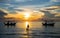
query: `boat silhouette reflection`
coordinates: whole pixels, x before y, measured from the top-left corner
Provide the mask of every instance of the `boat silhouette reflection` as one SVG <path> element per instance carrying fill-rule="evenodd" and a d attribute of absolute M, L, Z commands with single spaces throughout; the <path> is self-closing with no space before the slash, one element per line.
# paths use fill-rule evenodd
<path fill-rule="evenodd" d="M 28 23 L 26 30 L 27 31 L 29 31 L 29 25 Z"/>

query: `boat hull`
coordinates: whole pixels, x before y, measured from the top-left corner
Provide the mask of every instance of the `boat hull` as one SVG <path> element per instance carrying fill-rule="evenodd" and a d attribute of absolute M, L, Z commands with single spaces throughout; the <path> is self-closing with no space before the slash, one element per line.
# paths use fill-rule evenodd
<path fill-rule="evenodd" d="M 8 22 L 6 23 L 4 23 L 4 25 L 8 25 L 9 27 L 9 25 L 14 26 L 17 24 L 15 23 L 9 22 L 11 23 Z"/>
<path fill-rule="evenodd" d="M 46 24 L 48 23 L 42 23 L 44 27 L 45 26 L 54 26 L 54 23 Z"/>
<path fill-rule="evenodd" d="M 16 25 L 16 23 L 7 24 L 3 23 L 6 25 Z"/>

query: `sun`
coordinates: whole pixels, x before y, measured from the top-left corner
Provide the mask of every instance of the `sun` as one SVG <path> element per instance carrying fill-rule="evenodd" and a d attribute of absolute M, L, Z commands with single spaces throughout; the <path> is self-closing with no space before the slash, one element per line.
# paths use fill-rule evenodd
<path fill-rule="evenodd" d="M 25 13 L 24 16 L 25 19 L 27 19 L 31 16 L 30 15 L 29 13 Z"/>

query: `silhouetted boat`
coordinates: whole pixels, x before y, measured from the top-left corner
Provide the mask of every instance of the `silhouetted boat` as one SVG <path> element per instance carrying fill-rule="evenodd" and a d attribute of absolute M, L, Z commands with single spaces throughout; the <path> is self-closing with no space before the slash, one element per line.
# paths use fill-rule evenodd
<path fill-rule="evenodd" d="M 53 22 L 47 21 L 43 22 L 45 23 L 41 23 L 45 26 L 54 26 L 55 23 L 52 21 Z"/>
<path fill-rule="evenodd" d="M 54 26 L 55 23 L 41 23 L 45 26 Z"/>
<path fill-rule="evenodd" d="M 3 23 L 6 25 L 16 25 L 16 23 L 14 22 L 8 21 Z"/>

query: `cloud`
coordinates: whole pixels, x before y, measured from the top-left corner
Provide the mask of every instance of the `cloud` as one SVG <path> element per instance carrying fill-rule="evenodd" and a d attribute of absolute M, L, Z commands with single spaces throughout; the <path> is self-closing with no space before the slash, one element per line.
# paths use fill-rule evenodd
<path fill-rule="evenodd" d="M 0 18 L 2 18 L 6 15 L 8 14 L 6 10 L 0 10 Z"/>
<path fill-rule="evenodd" d="M 24 2 L 31 1 L 33 0 L 14 0 L 17 2 Z"/>
<path fill-rule="evenodd" d="M 57 9 L 59 9 L 59 6 L 49 6 L 51 7 L 46 7 L 42 8 L 44 7 L 40 8 L 23 8 L 19 7 L 17 8 L 13 8 L 17 11 L 14 12 L 22 14 L 23 13 L 27 13 L 25 12 L 29 13 L 33 13 L 32 14 L 33 17 L 37 15 L 38 16 L 40 16 L 38 15 L 43 13 L 47 15 L 46 16 L 50 18 L 51 17 L 52 18 L 53 16 L 53 18 L 57 15 L 59 15 L 54 12 L 51 12 Z"/>
<path fill-rule="evenodd" d="M 12 8 L 16 11 L 20 11 L 21 12 L 26 11 L 24 9 L 20 8 Z"/>
<path fill-rule="evenodd" d="M 10 6 L 12 4 L 4 4 Z"/>
<path fill-rule="evenodd" d="M 51 2 L 60 2 L 60 0 L 51 0 Z"/>
<path fill-rule="evenodd" d="M 12 10 L 14 10 L 14 8 L 22 7 L 31 8 L 37 8 L 47 6 L 51 4 L 49 1 L 50 0 L 7 0 L 9 1 L 5 0 L 3 0 L 7 2 L 8 3 L 4 3 L 0 4 L 2 8 Z"/>
<path fill-rule="evenodd" d="M 45 10 L 46 11 L 58 9 L 60 8 L 60 6 L 52 6 L 48 7 L 44 7 L 39 10 Z"/>
<path fill-rule="evenodd" d="M 47 2 L 50 2 L 47 0 L 7 0 L 9 1 L 5 0 L 3 0 L 7 2 L 7 5 L 9 3 L 15 5 L 21 5 L 19 6 L 26 5 L 38 5 L 47 3 L 48 4 Z M 4 4 L 5 4 L 5 3 L 4 2 Z"/>
<path fill-rule="evenodd" d="M 60 12 L 57 12 L 60 10 L 60 6 L 52 6 L 48 7 L 45 7 L 40 9 L 41 12 L 44 12 L 47 17 L 52 17 L 50 18 L 54 17 L 52 18 L 60 16 Z M 57 9 L 58 9 L 58 10 L 57 11 Z"/>
<path fill-rule="evenodd" d="M 54 16 L 56 17 L 60 17 L 60 13 L 58 13 Z"/>
<path fill-rule="evenodd" d="M 52 11 L 50 12 L 56 16 L 54 17 L 60 17 L 60 8 Z"/>
<path fill-rule="evenodd" d="M 29 14 L 30 15 L 29 20 L 34 20 L 40 18 L 42 18 L 44 14 L 45 13 L 40 12 L 37 10 L 35 10 L 27 8 L 20 8 L 20 10 L 16 10 L 14 14 L 10 13 L 7 13 L 9 14 L 4 17 L 7 18 L 12 18 L 10 17 L 18 19 L 19 17 L 20 20 L 24 20 L 25 18 L 25 14 Z M 17 9 L 17 8 L 16 7 L 16 9 Z M 23 11 L 20 11 L 21 10 Z"/>

